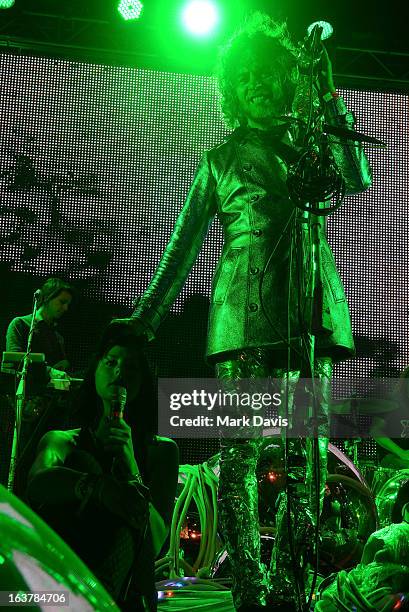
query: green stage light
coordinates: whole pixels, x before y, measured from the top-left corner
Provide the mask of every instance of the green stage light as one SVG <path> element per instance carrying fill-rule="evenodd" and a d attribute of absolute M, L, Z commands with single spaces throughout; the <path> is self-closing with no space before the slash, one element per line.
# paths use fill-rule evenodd
<path fill-rule="evenodd" d="M 118 10 L 124 20 L 130 20 L 139 19 L 143 6 L 142 2 L 139 0 L 121 0 L 118 6 Z"/>
<path fill-rule="evenodd" d="M 205 0 L 193 0 L 188 4 L 186 5 L 182 12 L 182 20 L 186 29 L 193 34 L 199 36 L 203 36 L 212 32 L 215 28 L 219 20 L 218 12 L 215 6 L 212 2 Z"/>
<path fill-rule="evenodd" d="M 10 8 L 14 5 L 15 1 L 16 0 L 0 0 L 0 9 L 6 9 Z"/>

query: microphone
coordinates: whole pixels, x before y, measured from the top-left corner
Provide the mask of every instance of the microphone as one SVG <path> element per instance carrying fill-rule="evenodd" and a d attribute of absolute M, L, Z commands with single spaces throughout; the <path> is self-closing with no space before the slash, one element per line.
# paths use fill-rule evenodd
<path fill-rule="evenodd" d="M 39 297 L 40 299 L 42 292 L 41 294 L 41 289 L 37 289 L 34 293 L 34 297 L 33 295 L 35 301 L 38 301 Z"/>
<path fill-rule="evenodd" d="M 322 50 L 321 44 L 323 28 L 317 22 L 312 29 L 309 29 L 307 35 L 300 44 L 297 59 L 298 67 L 302 75 L 303 74 L 309 74 L 311 70 L 315 73 L 321 60 Z"/>
<path fill-rule="evenodd" d="M 118 420 L 123 418 L 124 412 L 125 407 L 127 399 L 127 391 L 125 387 L 119 385 L 118 389 L 117 396 L 111 403 L 111 412 L 110 416 L 111 420 Z"/>

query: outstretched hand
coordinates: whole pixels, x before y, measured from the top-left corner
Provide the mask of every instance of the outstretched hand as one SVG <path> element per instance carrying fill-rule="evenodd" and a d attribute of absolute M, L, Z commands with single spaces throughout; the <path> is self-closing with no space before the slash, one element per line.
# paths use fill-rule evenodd
<path fill-rule="evenodd" d="M 334 84 L 333 77 L 332 63 L 326 48 L 321 40 L 314 42 L 321 36 L 322 28 L 316 26 L 311 32 L 307 40 L 301 45 L 298 61 L 298 65 L 299 69 L 302 74 L 310 74 L 311 67 L 311 63 L 313 63 L 316 76 L 321 94 L 323 95 L 329 92 L 334 93 L 336 89 Z"/>
<path fill-rule="evenodd" d="M 108 329 L 110 333 L 125 331 L 127 329 L 131 331 L 134 335 L 142 338 L 147 339 L 147 330 L 145 325 L 137 318 L 128 317 L 130 318 L 118 318 L 112 319 L 109 325 Z"/>

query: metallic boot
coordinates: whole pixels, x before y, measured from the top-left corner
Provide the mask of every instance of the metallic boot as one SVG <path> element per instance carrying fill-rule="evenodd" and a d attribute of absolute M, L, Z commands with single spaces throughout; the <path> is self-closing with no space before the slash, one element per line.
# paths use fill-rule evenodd
<path fill-rule="evenodd" d="M 232 593 L 235 606 L 238 610 L 257 609 L 257 606 L 265 606 L 268 592 L 268 582 L 266 576 L 266 568 L 260 559 L 260 541 L 258 507 L 258 485 L 256 477 L 256 469 L 262 438 L 221 438 L 221 453 L 218 502 L 221 528 L 232 567 Z M 225 391 L 235 391 L 236 381 L 253 378 L 257 387 L 257 379 L 268 378 L 269 372 L 267 354 L 262 348 L 240 352 L 236 358 L 216 364 L 216 372 L 223 385 Z"/>

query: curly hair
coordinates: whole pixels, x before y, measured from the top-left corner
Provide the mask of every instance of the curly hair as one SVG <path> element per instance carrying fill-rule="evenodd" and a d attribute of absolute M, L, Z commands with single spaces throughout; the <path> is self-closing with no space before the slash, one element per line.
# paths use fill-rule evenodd
<path fill-rule="evenodd" d="M 286 23 L 274 22 L 267 14 L 260 12 L 255 12 L 221 49 L 219 55 L 216 73 L 220 97 L 220 104 L 224 120 L 228 128 L 235 128 L 246 122 L 241 115 L 236 93 L 235 75 L 245 52 L 252 51 L 258 53 L 267 54 L 271 57 L 281 77 L 286 104 L 285 113 L 290 111 L 295 89 L 297 75 L 296 60 L 296 49 L 289 37 Z"/>

